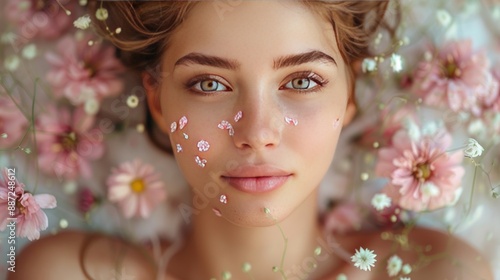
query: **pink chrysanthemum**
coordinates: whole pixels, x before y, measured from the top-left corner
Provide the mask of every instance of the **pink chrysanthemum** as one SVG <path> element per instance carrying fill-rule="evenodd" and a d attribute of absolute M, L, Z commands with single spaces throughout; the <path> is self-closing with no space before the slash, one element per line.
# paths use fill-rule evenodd
<path fill-rule="evenodd" d="M 6 18 L 17 26 L 19 36 L 19 40 L 25 41 L 36 38 L 53 39 L 58 37 L 72 26 L 72 23 L 74 19 L 71 15 L 67 15 L 65 11 L 61 7 L 56 0 L 21 0 L 9 0 L 4 9 L 4 13 Z M 66 9 L 73 10 L 74 2 L 67 0 L 60 0 L 61 5 L 64 5 Z"/>
<path fill-rule="evenodd" d="M 45 230 L 48 226 L 48 218 L 42 209 L 51 209 L 56 207 L 56 200 L 54 196 L 46 194 L 33 195 L 30 193 L 24 191 L 24 184 L 20 183 L 11 176 L 9 179 L 8 168 L 3 169 L 2 179 L 0 181 L 0 209 L 2 209 L 0 216 L 0 230 L 3 231 L 11 221 L 9 218 L 15 219 L 16 223 L 16 235 L 20 237 L 26 237 L 30 240 L 39 239 L 41 230 Z M 9 201 L 15 201 L 14 211 L 9 208 Z M 8 188 L 10 187 L 9 182 L 15 182 L 13 192 Z"/>
<path fill-rule="evenodd" d="M 118 76 L 124 71 L 124 67 L 114 55 L 115 49 L 111 46 L 100 44 L 88 45 L 89 38 L 83 38 L 79 40 L 69 36 L 64 38 L 58 43 L 57 48 L 58 53 L 49 53 L 45 56 L 52 68 L 47 75 L 47 80 L 51 85 L 57 97 L 65 96 L 74 105 L 80 105 L 89 99 L 101 100 L 106 97 L 115 96 L 123 90 L 123 82 Z"/>
<path fill-rule="evenodd" d="M 10 147 L 18 142 L 22 136 L 26 129 L 28 122 L 27 120 L 21 112 L 16 106 L 12 99 L 4 94 L 3 88 L 0 85 L 0 108 L 2 108 L 0 111 L 0 149 Z"/>
<path fill-rule="evenodd" d="M 400 130 L 394 135 L 393 146 L 380 149 L 376 170 L 377 175 L 390 178 L 389 184 L 385 187 L 384 192 L 392 198 L 393 202 L 399 204 L 400 208 L 415 211 L 433 210 L 450 204 L 455 200 L 457 191 L 459 189 L 464 170 L 461 164 L 463 157 L 462 151 L 451 153 L 445 152 L 451 143 L 451 137 L 448 133 L 441 131 L 434 135 L 425 135 L 416 140 L 412 140 L 406 130 Z"/>
<path fill-rule="evenodd" d="M 415 73 L 414 82 L 416 93 L 423 97 L 425 103 L 434 106 L 441 106 L 446 105 L 454 111 L 457 112 L 465 110 L 476 115 L 481 114 L 481 108 L 478 104 L 479 100 L 484 99 L 488 99 L 495 86 L 498 86 L 492 77 L 488 68 L 489 62 L 486 56 L 483 52 L 474 52 L 472 49 L 472 43 L 469 39 L 464 41 L 452 42 L 446 45 L 441 49 L 436 57 L 428 61 L 421 62 Z"/>
<path fill-rule="evenodd" d="M 108 199 L 112 202 L 118 203 L 123 215 L 127 218 L 138 217 L 147 218 L 151 213 L 154 207 L 166 199 L 166 195 L 165 186 L 151 165 L 142 163 L 139 159 L 123 163 L 117 168 L 113 169 L 112 173 L 107 181 L 108 189 Z"/>
<path fill-rule="evenodd" d="M 36 123 L 37 135 L 38 159 L 40 169 L 44 172 L 51 175 L 55 175 L 60 178 L 75 179 L 81 175 L 86 178 L 90 177 L 92 173 L 89 161 L 100 158 L 104 154 L 103 136 L 102 132 L 95 128 L 91 129 L 94 120 L 90 118 L 81 110 L 77 110 L 72 114 L 66 109 L 57 109 L 53 107 L 49 107 L 39 116 Z"/>

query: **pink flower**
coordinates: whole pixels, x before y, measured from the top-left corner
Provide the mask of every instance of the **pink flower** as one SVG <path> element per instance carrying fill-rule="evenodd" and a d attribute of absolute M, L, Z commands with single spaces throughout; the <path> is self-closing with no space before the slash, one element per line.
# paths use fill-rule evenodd
<path fill-rule="evenodd" d="M 95 128 L 91 129 L 94 120 L 90 118 L 81 110 L 77 110 L 72 114 L 66 109 L 57 109 L 53 107 L 48 107 L 38 118 L 36 123 L 37 135 L 38 159 L 40 169 L 47 174 L 54 175 L 68 179 L 74 179 L 81 175 L 86 178 L 90 177 L 92 173 L 89 161 L 97 159 L 103 155 L 104 149 L 102 132 Z"/>
<path fill-rule="evenodd" d="M 416 93 L 423 97 L 425 103 L 434 106 L 442 106 L 445 104 L 455 112 L 465 110 L 477 115 L 481 114 L 480 106 L 478 106 L 479 99 L 489 99 L 495 86 L 498 86 L 492 78 L 489 69 L 489 62 L 486 56 L 483 52 L 474 52 L 472 49 L 472 43 L 469 39 L 464 41 L 452 42 L 444 46 L 433 60 L 421 62 L 415 73 L 414 82 Z"/>
<path fill-rule="evenodd" d="M 24 191 L 24 184 L 18 182 L 14 176 L 10 175 L 7 168 L 3 168 L 2 180 L 0 180 L 0 209 L 2 209 L 0 216 L 0 230 L 4 230 L 10 222 L 15 221 L 16 225 L 16 236 L 23 237 L 27 237 L 30 241 L 40 238 L 40 230 L 45 230 L 48 226 L 48 219 L 46 215 L 41 209 L 51 209 L 56 207 L 56 200 L 54 196 L 47 194 L 31 195 L 33 194 Z M 9 182 L 15 182 L 15 185 L 9 185 Z"/>
<path fill-rule="evenodd" d="M 58 37 L 72 26 L 73 17 L 68 15 L 55 0 L 46 0 L 42 1 L 38 0 L 8 0 L 4 12 L 7 19 L 12 23 L 16 25 L 18 30 L 17 32 L 20 37 L 20 40 L 24 40 L 28 41 L 35 38 L 53 39 Z M 71 9 L 75 6 L 73 2 L 68 0 L 60 0 L 61 4 L 65 6 L 66 9 Z"/>
<path fill-rule="evenodd" d="M 108 188 L 108 199 L 112 202 L 117 202 L 123 214 L 126 218 L 137 217 L 147 218 L 151 213 L 153 208 L 166 199 L 166 192 L 163 183 L 151 165 L 142 163 L 139 159 L 123 163 L 117 168 L 113 169 L 112 173 L 108 178 L 107 182 Z"/>
<path fill-rule="evenodd" d="M 123 89 L 123 81 L 117 76 L 124 71 L 124 68 L 114 54 L 115 50 L 112 46 L 108 46 L 100 44 L 88 45 L 89 37 L 77 40 L 73 37 L 64 37 L 58 44 L 57 49 L 58 53 L 49 53 L 45 56 L 52 68 L 47 75 L 47 80 L 53 88 L 54 93 L 57 97 L 66 96 L 74 106 L 83 104 L 90 99 L 101 100 L 106 97 L 115 96 L 119 94 Z"/>
<path fill-rule="evenodd" d="M 2 108 L 0 111 L 0 136 L 0 145 L 0 149 L 6 148 L 18 143 L 23 135 L 27 128 L 28 121 L 9 96 L 2 95 L 5 93 L 0 85 L 0 108 Z"/>
<path fill-rule="evenodd" d="M 376 167 L 376 174 L 391 179 L 383 191 L 397 204 L 404 209 L 415 211 L 431 210 L 448 205 L 455 200 L 456 192 L 459 189 L 464 170 L 461 164 L 463 157 L 462 151 L 447 154 L 446 149 L 451 145 L 451 136 L 447 133 L 442 131 L 432 135 L 425 135 L 416 140 L 411 140 L 410 136 L 406 130 L 400 130 L 394 136 L 391 147 L 380 149 L 378 161 Z"/>

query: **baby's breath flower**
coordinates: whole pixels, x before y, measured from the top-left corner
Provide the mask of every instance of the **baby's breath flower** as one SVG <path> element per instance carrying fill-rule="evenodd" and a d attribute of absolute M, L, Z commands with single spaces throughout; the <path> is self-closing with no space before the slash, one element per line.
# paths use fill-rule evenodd
<path fill-rule="evenodd" d="M 336 278 L 336 280 L 348 280 L 347 276 L 344 274 L 343 273 L 339 274 Z"/>
<path fill-rule="evenodd" d="M 465 149 L 464 152 L 465 156 L 470 158 L 474 158 L 482 155 L 484 149 L 475 139 L 471 138 L 469 138 Z"/>
<path fill-rule="evenodd" d="M 374 195 L 371 201 L 372 206 L 378 211 L 380 211 L 390 206 L 391 204 L 391 198 L 387 196 L 387 195 L 383 193 L 379 193 L 379 194 Z"/>
<path fill-rule="evenodd" d="M 387 268 L 388 275 L 392 277 L 396 276 L 400 271 L 402 267 L 402 262 L 401 258 L 396 255 L 393 255 L 392 257 L 388 259 L 387 265 L 386 269 Z"/>
<path fill-rule="evenodd" d="M 135 108 L 137 107 L 139 103 L 139 99 L 134 95 L 130 95 L 127 99 L 127 105 L 131 108 Z"/>
<path fill-rule="evenodd" d="M 400 72 L 403 68 L 403 64 L 402 57 L 398 54 L 393 53 L 391 56 L 391 62 L 390 64 L 393 70 L 393 72 Z"/>
<path fill-rule="evenodd" d="M 29 60 L 35 58 L 37 54 L 37 48 L 35 44 L 30 44 L 26 46 L 22 49 L 22 55 L 24 58 Z"/>
<path fill-rule="evenodd" d="M 14 71 L 18 69 L 20 62 L 20 60 L 18 56 L 14 55 L 9 55 L 11 56 L 6 57 L 4 61 L 4 67 L 9 71 Z"/>
<path fill-rule="evenodd" d="M 91 20 L 91 19 L 89 15 L 85 15 L 80 17 L 73 22 L 73 25 L 77 28 L 84 30 L 88 28 L 90 26 Z"/>
<path fill-rule="evenodd" d="M 99 102 L 94 98 L 90 98 L 86 100 L 84 104 L 84 111 L 89 115 L 95 115 L 99 110 Z"/>
<path fill-rule="evenodd" d="M 100 8 L 96 10 L 96 18 L 99 20 L 103 21 L 107 19 L 108 17 L 108 10 L 105 8 Z"/>
<path fill-rule="evenodd" d="M 88 2 L 87 0 L 79 0 L 79 5 L 82 6 L 86 6 Z"/>
<path fill-rule="evenodd" d="M 354 266 L 364 271 L 371 271 L 371 267 L 375 267 L 374 263 L 376 262 L 376 255 L 373 250 L 363 249 L 365 248 L 360 247 L 360 251 L 356 250 L 356 252 L 352 257 L 351 255 L 351 260 L 354 264 Z"/>
<path fill-rule="evenodd" d="M 452 18 L 448 11 L 440 9 L 436 13 L 436 17 L 440 24 L 444 27 L 445 27 L 449 26 L 452 20 Z"/>
<path fill-rule="evenodd" d="M 246 262 L 244 263 L 243 263 L 242 267 L 242 271 L 245 273 L 247 273 L 251 271 L 251 267 L 252 268 L 250 263 Z"/>
<path fill-rule="evenodd" d="M 365 58 L 362 63 L 362 69 L 363 73 L 372 72 L 376 70 L 377 68 L 377 62 L 373 59 L 369 58 Z"/>
<path fill-rule="evenodd" d="M 402 273 L 406 275 L 411 273 L 412 269 L 410 265 L 408 264 L 404 264 L 402 267 Z"/>

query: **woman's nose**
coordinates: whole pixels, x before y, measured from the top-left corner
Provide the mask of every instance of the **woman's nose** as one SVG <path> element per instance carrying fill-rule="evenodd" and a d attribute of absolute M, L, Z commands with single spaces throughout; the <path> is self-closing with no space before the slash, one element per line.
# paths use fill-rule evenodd
<path fill-rule="evenodd" d="M 240 105 L 239 107 L 242 112 L 242 117 L 234 126 L 234 133 L 233 140 L 236 147 L 243 150 L 254 150 L 271 149 L 280 145 L 283 127 L 282 114 L 280 107 L 277 101 L 270 96 L 263 94 L 255 94 L 255 95 L 240 99 Z"/>

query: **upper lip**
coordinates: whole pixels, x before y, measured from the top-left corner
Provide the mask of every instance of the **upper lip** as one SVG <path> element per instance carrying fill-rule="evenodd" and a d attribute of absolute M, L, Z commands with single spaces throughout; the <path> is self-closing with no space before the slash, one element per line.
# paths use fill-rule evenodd
<path fill-rule="evenodd" d="M 240 166 L 236 168 L 226 172 L 221 177 L 232 178 L 245 178 L 266 177 L 270 177 L 287 176 L 293 174 L 274 166 L 266 164 L 261 165 L 248 165 Z"/>

